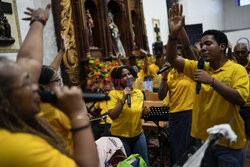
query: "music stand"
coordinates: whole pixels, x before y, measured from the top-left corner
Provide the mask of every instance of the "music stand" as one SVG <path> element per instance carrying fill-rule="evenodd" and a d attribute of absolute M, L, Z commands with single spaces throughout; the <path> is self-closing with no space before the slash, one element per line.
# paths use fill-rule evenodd
<path fill-rule="evenodd" d="M 167 107 L 155 107 L 151 106 L 150 108 L 150 112 L 146 115 L 143 115 L 142 118 L 146 121 L 153 121 L 157 126 L 157 131 L 159 143 L 160 157 L 160 167 L 162 167 L 164 166 L 163 155 L 164 149 L 163 144 L 164 136 L 166 139 L 167 135 L 164 129 L 165 128 L 160 127 L 159 125 L 159 121 L 168 121 L 168 114 L 169 108 Z"/>

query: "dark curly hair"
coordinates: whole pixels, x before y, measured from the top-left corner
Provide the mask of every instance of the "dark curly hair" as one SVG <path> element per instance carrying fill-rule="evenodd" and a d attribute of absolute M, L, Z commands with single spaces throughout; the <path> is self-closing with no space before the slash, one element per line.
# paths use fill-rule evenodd
<path fill-rule="evenodd" d="M 222 32 L 218 30 L 214 30 L 213 29 L 205 31 L 202 35 L 202 37 L 206 35 L 213 35 L 213 36 L 215 40 L 219 45 L 223 43 L 224 43 L 226 47 L 225 46 L 224 53 L 226 53 L 226 49 L 228 46 L 228 39 L 226 35 L 227 34 L 225 34 Z"/>
<path fill-rule="evenodd" d="M 120 66 L 116 68 L 113 69 L 111 73 L 112 82 L 113 82 L 115 88 L 117 88 L 117 87 L 119 83 L 115 81 L 117 81 L 119 79 L 121 79 L 122 70 L 125 69 L 127 69 L 133 76 L 135 80 L 137 78 L 137 74 L 133 68 L 133 67 L 125 65 L 124 66 Z"/>
<path fill-rule="evenodd" d="M 39 84 L 41 84 L 45 85 L 49 84 L 53 76 L 56 72 L 52 67 L 45 65 L 42 66 L 41 74 L 39 80 Z"/>

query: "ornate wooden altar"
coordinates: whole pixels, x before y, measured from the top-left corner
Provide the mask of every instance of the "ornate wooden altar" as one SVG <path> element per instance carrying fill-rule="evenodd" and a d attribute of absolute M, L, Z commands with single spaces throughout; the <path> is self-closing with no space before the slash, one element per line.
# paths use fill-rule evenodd
<path fill-rule="evenodd" d="M 65 84 L 82 86 L 87 73 L 86 65 L 87 65 L 89 59 L 103 58 L 107 58 L 114 54 L 113 49 L 110 29 L 108 22 L 108 12 L 110 11 L 114 16 L 113 20 L 119 30 L 120 36 L 120 40 L 124 48 L 127 57 L 131 55 L 133 51 L 138 50 L 141 48 L 147 50 L 148 46 L 143 11 L 142 0 L 52 0 L 52 7 L 58 47 L 60 45 L 63 35 L 63 38 L 67 39 L 68 45 L 66 53 L 63 57 L 63 62 L 61 66 L 62 70 L 62 74 Z M 91 28 L 89 28 L 89 15 L 92 17 Z"/>

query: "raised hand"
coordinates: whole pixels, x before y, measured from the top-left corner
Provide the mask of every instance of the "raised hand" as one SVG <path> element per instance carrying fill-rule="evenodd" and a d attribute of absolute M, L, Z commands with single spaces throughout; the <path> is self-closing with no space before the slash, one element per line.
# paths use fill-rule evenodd
<path fill-rule="evenodd" d="M 30 9 L 29 7 L 25 9 L 29 10 L 24 12 L 26 15 L 30 15 L 28 16 L 30 17 L 22 18 L 22 20 L 31 20 L 33 16 L 34 17 L 38 17 L 48 20 L 49 16 L 49 12 L 51 7 L 51 4 L 48 4 L 45 9 L 39 8 L 35 10 L 31 8 Z"/>
<path fill-rule="evenodd" d="M 184 25 L 185 19 L 186 18 L 182 15 L 183 11 L 183 6 L 178 3 L 174 4 L 173 4 L 172 8 L 169 9 L 169 20 L 170 36 L 173 38 L 177 38 L 180 31 Z"/>

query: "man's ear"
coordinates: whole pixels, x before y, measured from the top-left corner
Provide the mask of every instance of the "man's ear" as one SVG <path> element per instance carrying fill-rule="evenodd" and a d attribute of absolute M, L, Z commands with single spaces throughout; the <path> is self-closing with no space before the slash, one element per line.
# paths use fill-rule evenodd
<path fill-rule="evenodd" d="M 225 43 L 221 43 L 220 45 L 222 52 L 223 50 L 223 53 L 226 48 L 226 44 Z"/>

